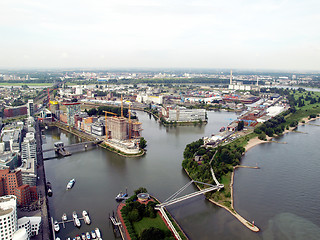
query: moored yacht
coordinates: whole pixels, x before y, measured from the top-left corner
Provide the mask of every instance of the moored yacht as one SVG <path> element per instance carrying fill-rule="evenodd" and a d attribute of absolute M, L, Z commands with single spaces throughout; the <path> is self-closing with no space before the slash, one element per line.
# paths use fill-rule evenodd
<path fill-rule="evenodd" d="M 67 221 L 67 217 L 66 213 L 63 213 L 62 218 L 63 221 Z"/>
<path fill-rule="evenodd" d="M 100 238 L 101 238 L 101 233 L 99 229 L 100 228 L 95 228 L 95 232 L 97 237 Z"/>
<path fill-rule="evenodd" d="M 54 229 L 57 233 L 60 229 L 59 224 L 57 221 L 54 221 Z"/>

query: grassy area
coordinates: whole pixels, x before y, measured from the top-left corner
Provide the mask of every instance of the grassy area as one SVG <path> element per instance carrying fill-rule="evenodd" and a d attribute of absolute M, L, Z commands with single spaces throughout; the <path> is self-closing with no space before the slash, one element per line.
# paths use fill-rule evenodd
<path fill-rule="evenodd" d="M 231 203 L 231 190 L 230 185 L 232 172 L 228 172 L 228 173 L 222 176 L 220 182 L 220 183 L 224 184 L 224 189 L 220 191 L 213 192 L 210 197 L 216 202 L 225 206 L 232 210 Z"/>
<path fill-rule="evenodd" d="M 153 227 L 158 228 L 164 231 L 168 231 L 168 227 L 165 224 L 161 217 L 160 217 L 158 213 L 156 218 L 154 218 L 144 217 L 143 219 L 138 222 L 134 222 L 133 225 L 136 233 L 139 235 L 143 232 L 144 229 L 147 229 Z"/>
<path fill-rule="evenodd" d="M 52 83 L 6 83 L 2 82 L 1 81 L 0 86 L 20 86 L 24 85 L 31 86 L 52 86 Z"/>

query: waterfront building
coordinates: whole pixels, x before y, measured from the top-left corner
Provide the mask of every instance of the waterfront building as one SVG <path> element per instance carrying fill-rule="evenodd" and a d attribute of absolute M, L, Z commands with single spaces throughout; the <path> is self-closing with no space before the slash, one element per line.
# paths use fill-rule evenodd
<path fill-rule="evenodd" d="M 91 133 L 97 136 L 101 136 L 105 135 L 105 124 L 101 123 L 103 122 L 98 121 L 94 123 L 91 126 Z"/>
<path fill-rule="evenodd" d="M 66 103 L 62 104 L 65 105 L 67 109 L 66 116 L 67 114 L 67 125 L 71 126 L 75 126 L 75 119 L 74 117 L 75 115 L 80 113 L 80 105 L 81 103 L 76 102 L 74 103 Z"/>
<path fill-rule="evenodd" d="M 28 117 L 30 117 L 34 115 L 34 107 L 33 100 L 31 99 L 29 99 L 27 103 L 27 109 Z"/>
<path fill-rule="evenodd" d="M 7 196 L 0 197 L 0 230 L 1 228 L 0 235 L 0 240 L 8 240 L 12 239 L 13 235 L 16 231 L 17 229 L 17 222 L 16 201 L 16 196 L 11 195 L 7 195 Z"/>
<path fill-rule="evenodd" d="M 123 117 L 108 117 L 107 122 L 108 136 L 112 138 L 113 139 L 120 140 L 124 140 L 128 139 L 128 128 L 127 119 Z"/>
<path fill-rule="evenodd" d="M 181 107 L 177 107 L 174 109 L 168 107 L 166 108 L 162 108 L 162 115 L 165 117 L 166 121 L 188 122 L 198 121 L 200 120 L 203 121 L 206 121 L 206 113 L 205 109 L 188 109 Z"/>

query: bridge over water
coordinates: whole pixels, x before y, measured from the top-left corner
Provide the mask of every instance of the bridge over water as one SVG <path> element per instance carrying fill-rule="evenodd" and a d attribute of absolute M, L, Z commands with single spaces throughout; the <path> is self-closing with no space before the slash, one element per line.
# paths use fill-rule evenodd
<path fill-rule="evenodd" d="M 96 148 L 97 146 L 101 141 L 95 141 L 90 141 L 77 143 L 65 146 L 60 146 L 49 149 L 48 149 L 42 151 L 44 156 L 43 159 L 43 160 L 47 160 L 63 156 L 62 157 L 70 155 L 70 154 L 85 151 L 90 150 Z"/>
<path fill-rule="evenodd" d="M 164 208 L 171 205 L 191 198 L 211 191 L 218 190 L 222 189 L 225 186 L 221 184 L 215 185 L 205 183 L 192 180 L 189 182 L 172 195 L 162 203 L 155 205 L 155 209 L 160 211 L 167 224 L 170 228 L 174 235 L 176 239 L 180 240 L 181 238 L 177 231 L 174 227 L 172 223 L 166 213 Z M 193 183 L 203 184 L 209 187 L 180 197 L 176 197 L 189 186 Z"/>

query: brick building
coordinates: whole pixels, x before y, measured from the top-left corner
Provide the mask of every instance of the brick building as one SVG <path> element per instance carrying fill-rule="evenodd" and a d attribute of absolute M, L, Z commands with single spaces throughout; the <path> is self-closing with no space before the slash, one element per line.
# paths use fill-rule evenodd
<path fill-rule="evenodd" d="M 4 116 L 7 117 L 13 117 L 22 115 L 26 115 L 27 113 L 27 107 L 25 106 L 18 106 L 20 107 L 15 107 L 5 108 L 4 111 Z"/>
<path fill-rule="evenodd" d="M 0 172 L 0 194 L 1 196 L 10 195 L 15 195 L 17 199 L 17 204 L 20 205 L 28 205 L 31 201 L 36 200 L 37 200 L 37 193 L 36 186 L 30 187 L 29 185 L 25 184 L 23 186 L 21 170 L 16 171 L 7 169 L 1 169 Z"/>

